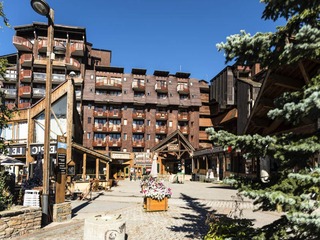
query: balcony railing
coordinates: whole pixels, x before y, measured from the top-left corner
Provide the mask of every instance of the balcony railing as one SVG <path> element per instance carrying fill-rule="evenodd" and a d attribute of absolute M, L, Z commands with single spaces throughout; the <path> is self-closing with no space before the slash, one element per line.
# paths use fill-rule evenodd
<path fill-rule="evenodd" d="M 79 61 L 73 58 L 70 58 L 66 63 L 67 69 L 72 70 L 80 70 L 81 65 Z"/>
<path fill-rule="evenodd" d="M 20 63 L 22 67 L 30 67 L 32 64 L 32 54 L 28 53 L 24 53 L 26 54 L 22 54 L 20 58 Z"/>
<path fill-rule="evenodd" d="M 144 132 L 145 131 L 145 127 L 142 125 L 133 125 L 132 130 L 132 132 L 137 133 Z"/>
<path fill-rule="evenodd" d="M 24 108 L 28 108 L 32 105 L 31 104 L 30 102 L 22 102 L 24 103 L 19 103 L 18 106 L 18 108 L 23 109 Z"/>
<path fill-rule="evenodd" d="M 21 80 L 19 81 L 26 82 L 31 82 L 32 72 L 31 70 L 25 69 L 21 69 L 19 79 Z"/>
<path fill-rule="evenodd" d="M 163 93 L 167 93 L 168 91 L 168 87 L 166 82 L 161 82 L 157 81 L 157 83 L 155 85 L 155 91 Z"/>
<path fill-rule="evenodd" d="M 71 43 L 70 49 L 71 53 L 71 55 L 78 56 L 84 56 L 84 43 L 80 42 L 73 42 L 75 43 Z"/>
<path fill-rule="evenodd" d="M 23 86 L 19 88 L 19 96 L 22 97 L 30 97 L 31 95 L 31 86 Z"/>
<path fill-rule="evenodd" d="M 178 121 L 188 121 L 189 119 L 189 114 L 187 113 L 178 113 Z"/>
<path fill-rule="evenodd" d="M 43 98 L 45 95 L 45 89 L 39 88 L 33 88 L 33 97 L 38 98 Z"/>
<path fill-rule="evenodd" d="M 96 78 L 96 82 L 95 84 L 96 88 L 111 89 L 122 89 L 122 82 L 121 78 L 111 78 L 104 76 L 97 76 Z"/>
<path fill-rule="evenodd" d="M 133 139 L 132 146 L 135 147 L 144 147 L 145 146 L 145 142 L 144 139 L 138 139 L 140 140 Z"/>
<path fill-rule="evenodd" d="M 132 118 L 135 119 L 144 119 L 146 116 L 147 115 L 143 112 L 139 111 L 134 111 L 132 114 Z"/>
<path fill-rule="evenodd" d="M 46 52 L 47 50 L 48 42 L 46 38 L 42 38 L 38 40 L 38 51 L 41 52 Z"/>
<path fill-rule="evenodd" d="M 94 110 L 93 115 L 95 117 L 107 117 L 108 115 L 108 111 L 107 110 L 99 109 L 100 110 L 96 109 L 98 110 Z"/>
<path fill-rule="evenodd" d="M 109 124 L 107 128 L 107 131 L 110 132 L 121 132 L 121 125 L 119 125 Z"/>
<path fill-rule="evenodd" d="M 5 98 L 11 98 L 15 99 L 17 95 L 17 91 L 16 89 L 12 89 L 0 88 L 0 91 L 4 93 L 5 94 Z"/>
<path fill-rule="evenodd" d="M 167 126 L 156 126 L 155 132 L 159 134 L 159 133 L 162 134 L 166 134 L 167 132 Z"/>
<path fill-rule="evenodd" d="M 112 118 L 120 118 L 122 117 L 122 113 L 121 110 L 111 110 L 107 111 L 107 117 Z"/>
<path fill-rule="evenodd" d="M 183 84 L 178 84 L 177 88 L 177 92 L 181 94 L 189 94 L 189 90 L 190 92 L 189 87 L 190 86 Z"/>
<path fill-rule="evenodd" d="M 95 146 L 100 146 L 104 147 L 107 146 L 107 142 L 106 139 L 97 138 L 96 137 L 93 141 L 92 145 Z"/>
<path fill-rule="evenodd" d="M 15 108 L 15 103 L 7 103 L 5 104 L 8 109 L 11 110 Z"/>
<path fill-rule="evenodd" d="M 108 128 L 108 125 L 106 124 L 98 123 L 100 124 L 95 124 L 93 128 L 93 131 L 98 132 L 107 132 Z"/>
<path fill-rule="evenodd" d="M 29 40 L 19 36 L 13 36 L 13 43 L 14 45 L 19 51 L 32 52 L 33 46 L 33 45 Z"/>
<path fill-rule="evenodd" d="M 168 113 L 164 112 L 156 112 L 156 119 L 159 120 L 167 120 L 168 118 Z"/>
<path fill-rule="evenodd" d="M 145 82 L 143 81 L 134 80 L 132 83 L 132 89 L 136 91 L 145 91 Z"/>
<path fill-rule="evenodd" d="M 17 75 L 15 70 L 13 71 L 9 69 L 7 69 L 4 75 L 4 79 L 0 74 L 0 81 L 4 81 L 15 82 L 17 81 Z"/>
<path fill-rule="evenodd" d="M 61 83 L 65 81 L 66 79 L 66 78 L 64 74 L 60 74 L 54 73 L 52 75 L 52 82 L 55 83 Z"/>
<path fill-rule="evenodd" d="M 189 130 L 188 126 L 178 126 L 178 128 L 181 132 L 181 133 L 185 134 L 189 134 Z"/>
<path fill-rule="evenodd" d="M 121 139 L 111 139 L 107 141 L 108 146 L 111 147 L 121 147 L 122 143 Z"/>

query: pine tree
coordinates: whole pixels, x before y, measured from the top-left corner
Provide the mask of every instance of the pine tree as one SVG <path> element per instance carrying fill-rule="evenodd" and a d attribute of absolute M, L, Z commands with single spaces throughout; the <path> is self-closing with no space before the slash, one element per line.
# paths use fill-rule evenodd
<path fill-rule="evenodd" d="M 319 131 L 312 134 L 298 135 L 291 133 L 270 136 L 250 135 L 237 136 L 222 130 L 218 131 L 212 128 L 207 130 L 213 142 L 223 147 L 232 146 L 232 149 L 241 149 L 245 158 L 258 158 L 262 156 L 270 156 L 278 161 L 278 170 L 276 175 L 270 177 L 269 182 L 265 183 L 259 181 L 250 183 L 239 179 L 234 179 L 233 182 L 243 194 L 255 200 L 262 210 L 280 210 L 285 213 L 281 218 L 258 230 L 255 239 L 320 239 L 320 168 L 313 168 L 309 160 L 320 152 Z M 320 50 L 320 26 L 319 22 L 320 6 L 320 0 L 260 0 L 266 4 L 262 19 L 275 21 L 279 18 L 285 18 L 287 22 L 285 26 L 278 27 L 274 33 L 257 33 L 252 36 L 244 31 L 228 37 L 226 42 L 217 44 L 218 51 L 224 51 L 226 58 L 226 62 L 234 61 L 237 65 L 250 65 L 254 63 L 260 63 L 262 67 L 272 70 L 288 64 L 296 64 L 305 59 L 319 62 Z M 320 75 L 319 70 L 307 85 L 299 91 L 286 93 L 275 101 L 276 108 L 268 112 L 268 116 L 272 119 L 281 118 L 293 125 L 301 123 L 304 117 L 316 122 L 320 116 Z"/>

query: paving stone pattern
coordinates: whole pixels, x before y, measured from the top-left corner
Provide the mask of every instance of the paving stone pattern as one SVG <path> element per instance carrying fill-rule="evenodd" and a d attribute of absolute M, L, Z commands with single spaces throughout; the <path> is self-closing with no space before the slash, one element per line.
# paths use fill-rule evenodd
<path fill-rule="evenodd" d="M 100 214 L 113 214 L 120 215 L 126 222 L 126 232 L 128 240 L 177 240 L 202 239 L 209 229 L 205 224 L 207 214 L 214 212 L 221 214 L 228 214 L 234 209 L 235 203 L 232 197 L 236 194 L 235 190 L 220 187 L 220 185 L 214 186 L 212 184 L 191 182 L 185 182 L 185 184 L 172 184 L 168 183 L 175 193 L 169 201 L 169 207 L 168 211 L 160 212 L 145 212 L 142 206 L 142 197 L 139 191 L 139 183 L 125 180 L 110 192 L 95 193 L 92 201 L 82 201 L 78 200 L 72 202 L 73 214 L 72 220 L 64 223 L 53 223 L 35 233 L 16 238 L 16 240 L 29 239 L 42 240 L 56 239 L 79 240 L 83 239 L 83 235 L 84 219 L 90 217 Z M 243 210 L 244 216 L 255 220 L 256 226 L 262 226 L 279 217 L 279 214 L 274 213 L 254 212 L 254 207 L 251 201 L 246 200 L 239 206 Z"/>

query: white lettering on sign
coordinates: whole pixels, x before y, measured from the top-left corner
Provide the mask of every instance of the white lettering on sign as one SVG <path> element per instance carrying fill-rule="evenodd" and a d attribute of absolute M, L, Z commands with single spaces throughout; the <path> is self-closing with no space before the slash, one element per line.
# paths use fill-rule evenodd
<path fill-rule="evenodd" d="M 38 145 L 36 146 L 31 146 L 31 155 L 36 155 L 40 153 L 43 153 L 44 151 L 44 146 L 42 145 Z M 50 154 L 55 154 L 56 152 L 56 147 L 55 145 L 51 145 L 49 149 L 50 150 Z"/>

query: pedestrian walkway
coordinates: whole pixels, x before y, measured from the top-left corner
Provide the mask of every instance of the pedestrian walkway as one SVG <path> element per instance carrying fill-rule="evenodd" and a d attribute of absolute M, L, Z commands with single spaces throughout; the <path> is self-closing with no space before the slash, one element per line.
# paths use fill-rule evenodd
<path fill-rule="evenodd" d="M 83 232 L 84 220 L 101 214 L 120 214 L 126 223 L 126 232 L 128 240 L 150 240 L 155 239 L 159 240 L 163 239 L 168 240 L 172 239 L 177 240 L 198 239 L 202 239 L 209 229 L 205 224 L 207 214 L 212 212 L 224 214 L 228 214 L 234 207 L 235 202 L 232 197 L 236 195 L 236 190 L 227 187 L 219 184 L 185 181 L 185 184 L 175 184 L 166 182 L 166 185 L 172 189 L 173 193 L 172 197 L 169 201 L 169 207 L 168 211 L 162 212 L 145 212 L 142 206 L 143 199 L 138 181 L 123 180 L 119 182 L 119 186 L 113 188 L 112 191 L 103 191 L 98 193 L 94 193 L 92 201 L 84 201 L 78 200 L 72 201 L 73 216 L 71 221 L 62 223 L 53 223 L 35 233 L 16 238 L 16 240 L 29 239 L 58 239 L 79 240 L 83 239 Z M 243 209 L 244 217 L 255 220 L 255 226 L 262 226 L 270 222 L 279 217 L 277 213 L 253 212 L 254 207 L 251 201 L 245 200 L 239 208 Z"/>

